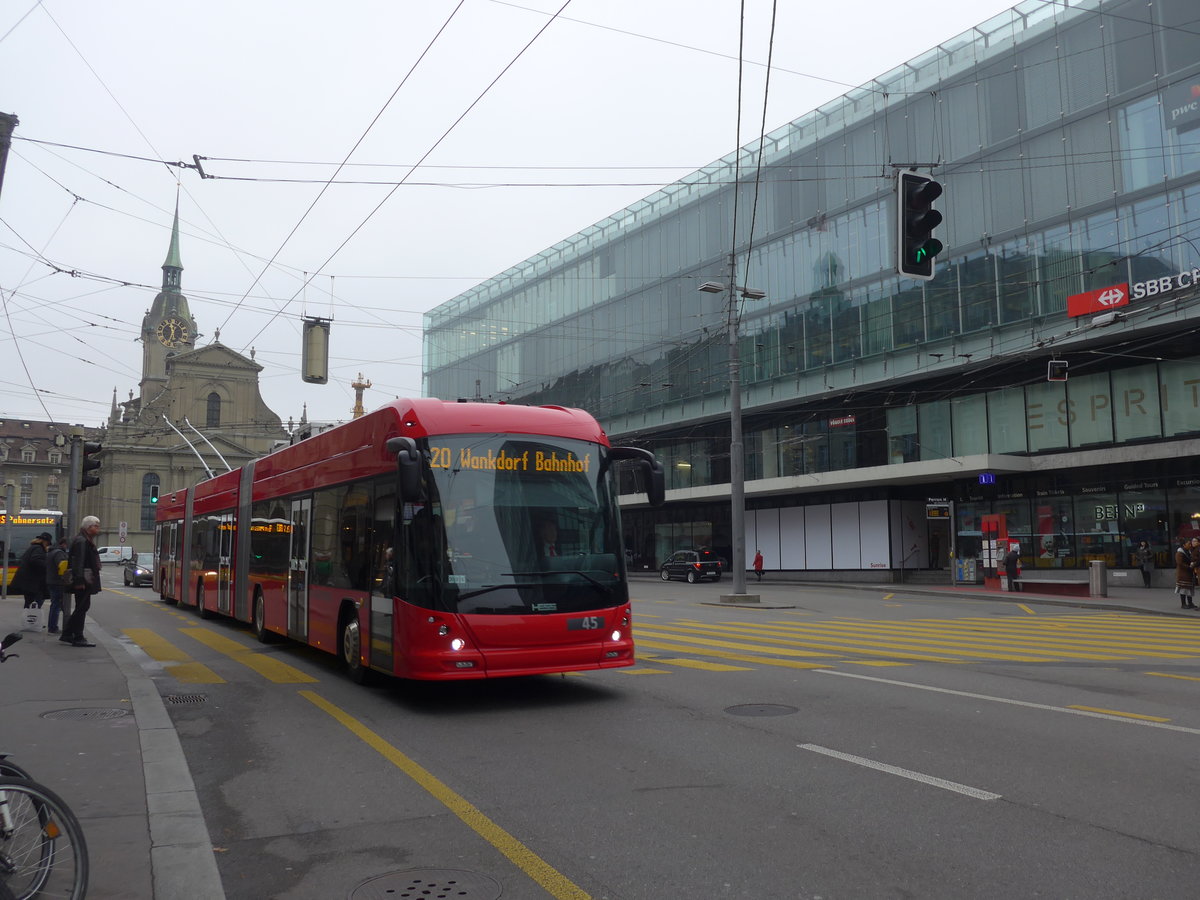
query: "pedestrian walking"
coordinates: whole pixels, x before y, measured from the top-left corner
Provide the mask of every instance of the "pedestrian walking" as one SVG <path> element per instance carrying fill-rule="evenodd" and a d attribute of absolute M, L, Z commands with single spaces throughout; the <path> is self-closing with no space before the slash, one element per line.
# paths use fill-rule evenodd
<path fill-rule="evenodd" d="M 1154 554 L 1148 542 L 1143 540 L 1138 545 L 1133 554 L 1133 563 L 1141 570 L 1144 586 L 1147 588 L 1151 587 L 1152 574 L 1154 567 Z"/>
<path fill-rule="evenodd" d="M 33 539 L 20 558 L 10 588 L 24 594 L 24 608 L 41 608 L 47 596 L 47 551 L 53 539 L 49 533 L 44 532 Z"/>
<path fill-rule="evenodd" d="M 1020 555 L 1019 551 L 1020 547 L 1019 543 L 1011 543 L 1010 548 L 1004 559 L 1005 571 L 1008 583 L 1008 590 L 1011 592 L 1016 592 L 1020 589 L 1018 584 Z"/>
<path fill-rule="evenodd" d="M 1191 544 L 1195 543 L 1184 538 L 1175 552 L 1176 572 L 1175 576 L 1176 582 L 1175 593 L 1180 599 L 1182 609 L 1197 609 L 1194 603 L 1195 575 L 1195 562 L 1193 557 Z"/>
<path fill-rule="evenodd" d="M 83 630 L 85 619 L 91 604 L 91 597 L 100 591 L 100 556 L 95 544 L 95 539 L 101 529 L 100 520 L 94 516 L 87 516 L 82 521 L 81 530 L 72 541 L 68 553 L 69 570 L 74 608 L 64 627 L 59 640 L 76 647 L 92 647 L 96 645 L 86 640 Z"/>
<path fill-rule="evenodd" d="M 48 633 L 57 635 L 60 631 L 59 626 L 60 613 L 64 627 L 70 615 L 71 607 L 69 597 L 64 605 L 64 594 L 69 594 L 71 587 L 71 574 L 69 569 L 68 542 L 65 538 L 60 538 L 56 545 L 49 551 L 47 566 L 47 586 L 50 602 Z"/>
<path fill-rule="evenodd" d="M 761 582 L 764 566 L 764 559 L 761 553 L 761 551 L 756 549 L 756 553 L 753 562 L 753 568 L 759 582 Z"/>

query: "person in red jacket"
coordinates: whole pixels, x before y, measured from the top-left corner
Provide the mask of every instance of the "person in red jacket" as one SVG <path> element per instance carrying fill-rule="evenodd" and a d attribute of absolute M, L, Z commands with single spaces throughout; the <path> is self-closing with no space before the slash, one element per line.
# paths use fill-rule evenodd
<path fill-rule="evenodd" d="M 760 550 L 756 549 L 756 553 L 753 562 L 753 567 L 758 581 L 761 581 L 764 567 L 764 560 Z"/>

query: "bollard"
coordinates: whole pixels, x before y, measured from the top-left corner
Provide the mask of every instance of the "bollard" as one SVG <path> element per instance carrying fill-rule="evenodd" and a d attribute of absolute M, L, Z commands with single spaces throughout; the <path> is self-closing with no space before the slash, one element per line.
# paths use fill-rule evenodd
<path fill-rule="evenodd" d="M 1105 560 L 1091 560 L 1089 564 L 1090 595 L 1094 597 L 1108 597 L 1107 584 L 1107 569 Z"/>

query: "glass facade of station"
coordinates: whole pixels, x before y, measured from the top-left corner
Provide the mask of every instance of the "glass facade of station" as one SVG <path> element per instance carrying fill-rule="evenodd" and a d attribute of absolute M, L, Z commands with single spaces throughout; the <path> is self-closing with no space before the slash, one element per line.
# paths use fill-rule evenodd
<path fill-rule="evenodd" d="M 883 497 L 931 490 L 908 473 L 923 461 L 994 455 L 1082 454 L 1047 488 L 1078 500 L 1087 480 L 1069 474 L 1101 459 L 1089 456 L 1130 445 L 1189 441 L 1200 432 L 1200 356 L 1188 323 L 1200 280 L 1200 24 L 1193 0 L 1093 0 L 1070 6 L 1030 0 L 824 106 L 427 313 L 424 362 L 427 394 L 580 406 L 596 414 L 616 440 L 636 440 L 660 454 L 679 503 L 703 503 L 703 488 L 728 482 L 728 296 L 696 291 L 707 280 L 764 290 L 762 301 L 742 301 L 739 324 L 748 496 L 752 505 L 835 500 L 821 474 L 882 466 L 895 467 Z M 919 164 L 945 185 L 939 235 L 946 245 L 932 282 L 901 280 L 893 273 L 893 165 Z M 1149 285 L 1115 333 L 1067 315 L 1068 296 L 1117 284 Z M 1171 541 L 1170 484 L 1189 478 L 1190 459 L 1159 464 L 1153 505 L 1163 516 L 1163 547 Z M 661 529 L 668 518 L 709 523 L 709 543 L 721 547 L 721 513 L 690 518 L 675 512 L 647 514 L 643 529 Z M 1000 504 L 999 495 L 976 500 L 964 480 L 932 489 L 974 503 Z M 1033 493 L 1029 496 L 1027 556 L 1031 565 L 1040 555 Z M 1047 382 L 1046 360 L 1070 354 L 1070 381 Z M 967 541 L 973 507 L 961 507 L 956 531 Z M 1136 465 L 1110 472 L 1115 480 L 1136 484 Z M 1086 563 L 1074 543 L 1059 565 Z"/>

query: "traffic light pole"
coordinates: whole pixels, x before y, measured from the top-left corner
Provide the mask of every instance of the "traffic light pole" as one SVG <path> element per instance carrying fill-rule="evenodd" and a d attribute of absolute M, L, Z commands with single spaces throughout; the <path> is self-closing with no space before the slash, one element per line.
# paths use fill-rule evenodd
<path fill-rule="evenodd" d="M 70 464 L 68 490 L 68 503 L 66 529 L 68 535 L 73 535 L 80 527 L 78 517 L 79 501 L 78 494 L 79 476 L 82 459 L 82 430 L 73 428 L 70 437 L 70 453 L 69 460 Z"/>

